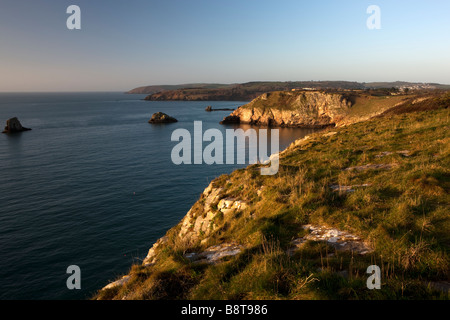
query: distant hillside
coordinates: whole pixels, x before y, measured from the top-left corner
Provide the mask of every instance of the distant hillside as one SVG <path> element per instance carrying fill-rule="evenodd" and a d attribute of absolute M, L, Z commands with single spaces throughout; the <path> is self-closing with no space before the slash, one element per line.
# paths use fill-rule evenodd
<path fill-rule="evenodd" d="M 294 89 L 316 89 L 339 90 L 363 90 L 370 89 L 391 88 L 408 89 L 412 90 L 417 89 L 450 89 L 449 85 L 419 83 L 399 82 L 383 82 L 363 83 L 344 81 L 296 81 L 294 82 L 251 82 L 240 84 L 195 84 L 167 85 L 149 86 L 137 88 L 126 93 L 133 94 L 148 94 L 145 100 L 154 101 L 236 101 L 250 101 L 264 93 L 275 91 L 290 91 Z"/>
<path fill-rule="evenodd" d="M 275 91 L 289 91 L 295 89 L 309 88 L 328 89 L 364 89 L 363 85 L 356 82 L 334 81 L 322 81 L 318 82 L 312 81 L 304 82 L 252 82 L 241 84 L 235 84 L 213 88 L 207 86 L 201 87 L 187 87 L 171 90 L 167 90 L 151 94 L 145 99 L 151 101 L 169 101 L 174 100 L 197 101 L 249 101 L 254 99 L 264 93 Z"/>
<path fill-rule="evenodd" d="M 212 89 L 225 87 L 229 87 L 231 85 L 227 84 L 183 84 L 179 85 L 160 85 L 144 86 L 133 89 L 125 93 L 130 94 L 150 94 L 163 91 L 174 90 L 185 88 L 193 88 Z"/>

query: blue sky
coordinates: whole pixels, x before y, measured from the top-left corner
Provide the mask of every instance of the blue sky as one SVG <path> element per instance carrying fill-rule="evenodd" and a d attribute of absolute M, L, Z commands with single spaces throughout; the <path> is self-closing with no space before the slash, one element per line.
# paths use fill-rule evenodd
<path fill-rule="evenodd" d="M 1 0 L 0 5 L 0 91 L 124 91 L 141 85 L 204 82 L 227 83 L 273 80 L 285 81 L 308 80 L 390 81 L 402 80 L 409 81 L 450 83 L 450 1 L 352 0 L 337 1 L 265 0 L 163 0 L 155 1 L 145 0 L 112 1 L 100 0 Z M 73 3 L 81 8 L 81 30 L 68 30 L 66 8 Z M 369 30 L 365 24 L 369 16 L 366 12 L 368 5 L 378 5 L 381 9 L 381 30 Z"/>

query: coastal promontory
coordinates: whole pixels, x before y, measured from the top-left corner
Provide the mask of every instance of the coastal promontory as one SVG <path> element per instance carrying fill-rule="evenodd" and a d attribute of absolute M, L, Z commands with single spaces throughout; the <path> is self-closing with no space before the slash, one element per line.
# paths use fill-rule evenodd
<path fill-rule="evenodd" d="M 265 93 L 250 102 L 240 107 L 222 120 L 221 124 L 234 124 L 238 123 L 262 126 L 283 127 L 318 128 L 342 126 L 367 120 L 376 116 L 391 108 L 405 104 L 412 103 L 418 99 L 422 99 L 420 94 L 408 95 L 394 94 L 388 92 L 356 90 L 343 90 L 339 91 L 329 90 L 296 90 L 292 91 L 280 91 Z"/>

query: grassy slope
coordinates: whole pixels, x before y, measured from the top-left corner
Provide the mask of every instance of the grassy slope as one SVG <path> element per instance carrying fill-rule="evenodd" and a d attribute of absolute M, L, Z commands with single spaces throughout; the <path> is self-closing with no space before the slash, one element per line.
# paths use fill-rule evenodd
<path fill-rule="evenodd" d="M 353 105 L 349 113 L 349 117 L 358 117 L 377 112 L 378 110 L 388 108 L 393 106 L 407 99 L 405 96 L 373 96 L 361 94 L 361 95 L 356 97 Z"/>
<path fill-rule="evenodd" d="M 284 154 L 280 161 L 280 172 L 275 176 L 260 176 L 257 165 L 217 178 L 215 184 L 225 187 L 227 196 L 236 196 L 250 203 L 250 207 L 239 215 L 229 218 L 217 215 L 218 230 L 203 247 L 229 241 L 237 241 L 248 246 L 246 251 L 217 266 L 191 265 L 183 256 L 183 252 L 200 248 L 187 248 L 176 235 L 179 225 L 168 232 L 169 245 L 158 254 L 161 262 L 153 267 L 133 266 L 130 272 L 132 280 L 124 287 L 100 292 L 97 298 L 108 299 L 252 299 L 364 299 L 441 298 L 448 299 L 448 295 L 432 290 L 429 282 L 449 279 L 449 258 L 448 254 L 450 223 L 449 216 L 450 164 L 449 109 L 442 109 L 393 115 L 333 130 L 337 135 L 326 137 L 320 132 Z M 375 249 L 373 254 L 361 256 L 338 252 L 323 243 L 310 243 L 292 258 L 285 254 L 291 240 L 305 234 L 301 226 L 308 223 L 324 224 L 352 232 L 369 241 Z M 377 263 L 382 269 L 382 290 L 368 290 L 366 286 L 366 267 Z M 371 163 L 398 164 L 391 170 L 343 171 L 344 168 Z M 350 194 L 338 194 L 328 187 L 333 184 L 356 185 L 370 183 L 369 187 L 361 188 Z M 410 157 L 395 153 L 381 158 L 375 157 L 382 152 L 410 150 Z M 193 211 L 203 203 L 201 198 L 194 206 Z M 262 193 L 258 196 L 257 192 L 263 185 Z"/>

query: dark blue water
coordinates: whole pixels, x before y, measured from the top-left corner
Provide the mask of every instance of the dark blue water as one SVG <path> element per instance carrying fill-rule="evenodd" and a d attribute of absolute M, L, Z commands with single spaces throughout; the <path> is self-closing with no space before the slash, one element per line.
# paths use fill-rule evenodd
<path fill-rule="evenodd" d="M 86 299 L 110 281 L 129 270 L 130 266 L 145 257 L 152 244 L 170 228 L 179 222 L 212 179 L 244 165 L 174 165 L 171 160 L 171 150 L 177 143 L 171 141 L 171 133 L 178 128 L 185 128 L 193 132 L 193 121 L 203 121 L 203 129 L 217 128 L 223 131 L 230 127 L 219 125 L 220 120 L 230 112 L 204 112 L 207 104 L 217 108 L 235 108 L 244 103 L 234 102 L 149 102 L 140 100 L 145 96 L 117 93 L 19 93 L 13 94 L 0 94 L 0 124 L 3 128 L 6 119 L 17 116 L 23 125 L 34 130 L 14 135 L 0 134 L 0 289 L 0 299 Z M 68 290 L 66 285 L 68 265 L 78 265 L 81 269 L 81 290 Z M 290 142 L 311 132 L 311 130 L 281 129 L 280 134 L 280 147 L 285 148 Z M 179 123 L 164 125 L 149 125 L 148 121 L 154 112 L 164 112 L 178 119 Z"/>

